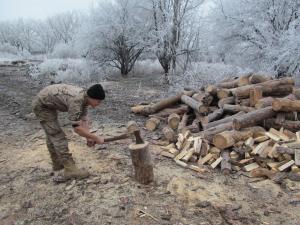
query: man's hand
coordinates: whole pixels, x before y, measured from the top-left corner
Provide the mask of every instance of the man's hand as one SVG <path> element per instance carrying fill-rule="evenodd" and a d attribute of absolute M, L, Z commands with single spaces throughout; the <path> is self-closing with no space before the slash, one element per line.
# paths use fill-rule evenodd
<path fill-rule="evenodd" d="M 98 144 L 104 144 L 104 137 L 100 136 L 97 136 L 95 140 L 94 138 L 95 143 Z"/>

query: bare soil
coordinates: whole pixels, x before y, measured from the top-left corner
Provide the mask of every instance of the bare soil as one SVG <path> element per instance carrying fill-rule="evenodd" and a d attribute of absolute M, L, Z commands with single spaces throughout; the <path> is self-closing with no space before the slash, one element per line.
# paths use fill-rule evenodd
<path fill-rule="evenodd" d="M 63 113 L 60 119 L 62 126 L 68 136 L 70 149 L 78 165 L 87 168 L 93 176 L 85 180 L 54 183 L 50 160 L 46 147 L 43 131 L 32 115 L 30 106 L 32 98 L 47 82 L 34 81 L 28 75 L 28 66 L 0 66 L 0 207 L 0 225 L 81 225 L 85 224 L 92 225 L 124 224 L 133 225 L 143 224 L 148 225 L 167 224 L 186 225 L 190 224 L 199 225 L 219 225 L 223 224 L 244 225 L 278 224 L 291 225 L 300 224 L 300 184 L 286 179 L 280 184 L 276 184 L 269 180 L 248 178 L 247 174 L 241 173 L 232 174 L 225 177 L 217 169 L 204 174 L 200 174 L 180 167 L 171 160 L 158 155 L 158 147 L 154 145 L 150 146 L 155 165 L 155 182 L 150 185 L 142 185 L 133 180 L 131 160 L 127 147 L 133 140 L 125 140 L 119 141 L 94 148 L 87 148 L 84 139 L 74 134 L 68 121 Z M 102 82 L 107 92 L 107 101 L 98 109 L 90 111 L 93 127 L 100 134 L 113 135 L 125 131 L 125 124 L 130 120 L 136 120 L 142 126 L 146 118 L 130 114 L 130 108 L 132 104 L 159 98 L 167 95 L 166 88 L 160 85 L 156 76 L 151 77 L 141 76 L 123 78 L 118 81 L 108 81 Z M 155 135 L 143 131 L 144 137 L 150 141 Z"/>

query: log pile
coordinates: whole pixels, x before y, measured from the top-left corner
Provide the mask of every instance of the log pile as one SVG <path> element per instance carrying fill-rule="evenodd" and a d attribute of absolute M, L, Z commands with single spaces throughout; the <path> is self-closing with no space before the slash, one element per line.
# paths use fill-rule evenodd
<path fill-rule="evenodd" d="M 231 80 L 227 80 L 215 85 L 210 85 L 200 88 L 200 91 L 187 91 L 181 92 L 176 95 L 149 105 L 139 105 L 132 107 L 132 112 L 150 117 L 145 126 L 147 130 L 162 134 L 162 138 L 166 140 L 169 144 L 161 147 L 161 155 L 171 158 L 179 165 L 202 173 L 209 168 L 221 168 L 222 173 L 227 175 L 235 171 L 243 170 L 256 177 L 260 176 L 271 177 L 278 172 L 292 171 L 300 174 L 300 123 L 298 115 L 300 111 L 300 90 L 295 87 L 293 78 L 272 79 L 261 75 L 253 74 L 248 74 Z"/>

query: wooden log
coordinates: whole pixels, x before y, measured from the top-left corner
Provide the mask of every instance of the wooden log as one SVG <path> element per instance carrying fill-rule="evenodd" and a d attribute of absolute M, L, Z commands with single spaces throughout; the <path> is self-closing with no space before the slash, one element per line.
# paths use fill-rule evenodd
<path fill-rule="evenodd" d="M 154 179 L 153 166 L 152 158 L 149 150 L 148 147 L 149 144 L 147 142 L 140 144 L 131 144 L 129 147 L 135 174 L 134 176 L 137 181 L 143 184 L 147 184 L 151 183 Z"/>
<path fill-rule="evenodd" d="M 230 89 L 218 89 L 217 93 L 217 97 L 220 99 L 227 98 L 231 96 L 232 96 Z"/>
<path fill-rule="evenodd" d="M 300 149 L 295 149 L 295 156 L 294 157 L 295 165 L 300 166 Z"/>
<path fill-rule="evenodd" d="M 199 102 L 201 102 L 206 106 L 212 105 L 210 104 L 212 103 L 214 98 L 213 97 L 213 96 L 208 93 L 204 92 L 200 92 L 202 93 L 197 93 L 192 96 L 192 98 Z"/>
<path fill-rule="evenodd" d="M 224 104 L 223 108 L 224 110 L 224 111 L 232 113 L 237 113 L 241 111 L 246 112 L 250 112 L 255 110 L 255 108 L 251 107 L 242 106 L 238 105 L 234 105 Z"/>
<path fill-rule="evenodd" d="M 221 109 L 225 104 L 235 104 L 235 97 L 231 96 L 229 97 L 220 99 L 218 103 L 218 105 Z"/>
<path fill-rule="evenodd" d="M 248 98 L 244 99 L 234 99 L 236 100 L 236 104 L 238 104 L 242 106 L 245 106 L 250 107 L 250 99 Z"/>
<path fill-rule="evenodd" d="M 272 104 L 272 107 L 274 111 L 292 112 L 297 111 L 295 112 L 300 112 L 300 100 L 296 100 L 282 99 L 275 99 Z"/>
<path fill-rule="evenodd" d="M 240 116 L 238 118 L 234 118 L 233 121 L 233 128 L 237 130 L 239 130 L 242 128 L 258 125 L 261 122 L 268 118 L 274 117 L 275 113 L 272 109 L 272 107 L 267 107 L 265 108 L 256 110 Z"/>
<path fill-rule="evenodd" d="M 292 78 L 281 78 L 283 79 L 273 80 L 268 81 L 261 83 L 248 85 L 232 89 L 230 89 L 233 95 L 239 99 L 244 98 L 248 98 L 250 95 L 250 90 L 257 87 L 260 87 L 262 91 L 264 96 L 273 95 L 277 95 L 275 96 L 288 94 L 292 92 L 294 83 L 294 79 Z"/>
<path fill-rule="evenodd" d="M 180 121 L 180 116 L 177 114 L 174 113 L 172 114 L 168 117 L 168 121 L 166 122 L 168 122 L 168 126 L 172 128 L 173 130 L 177 129 Z"/>
<path fill-rule="evenodd" d="M 267 77 L 262 75 L 256 74 L 254 74 L 249 77 L 249 82 L 252 84 L 262 83 L 267 81 L 271 80 L 271 77 Z"/>
<path fill-rule="evenodd" d="M 218 133 L 220 133 L 224 131 L 230 130 L 234 129 L 232 127 L 232 122 L 226 122 L 228 123 L 223 123 L 217 126 L 210 128 L 199 133 L 199 135 L 208 141 L 212 143 L 213 141 L 213 137 Z"/>
<path fill-rule="evenodd" d="M 177 138 L 176 134 L 173 129 L 167 126 L 165 127 L 164 127 L 162 131 L 164 135 L 165 138 L 170 142 L 176 142 Z"/>
<path fill-rule="evenodd" d="M 298 87 L 294 87 L 293 89 L 293 93 L 298 101 L 299 99 L 300 101 L 300 88 Z"/>
<path fill-rule="evenodd" d="M 191 125 L 187 126 L 181 130 L 183 131 L 188 130 L 192 132 L 190 133 L 198 133 L 200 130 L 199 122 L 198 119 L 195 119 L 192 123 Z"/>
<path fill-rule="evenodd" d="M 199 113 L 203 113 L 207 111 L 208 109 L 209 108 L 202 103 L 204 102 L 199 102 L 192 98 L 186 95 L 182 95 L 181 97 L 181 101 L 189 106 L 193 109 L 197 111 Z"/>
<path fill-rule="evenodd" d="M 209 85 L 205 88 L 205 92 L 208 93 L 213 96 L 217 96 L 217 87 L 213 85 Z"/>
<path fill-rule="evenodd" d="M 212 122 L 219 119 L 223 116 L 224 112 L 225 111 L 221 108 L 220 108 L 209 114 L 205 117 L 204 118 L 201 122 L 203 128 L 203 124 L 204 126 L 210 122 Z"/>
<path fill-rule="evenodd" d="M 158 118 L 152 117 L 151 118 L 147 120 L 145 125 L 146 129 L 150 131 L 154 131 L 159 125 L 160 124 L 160 120 Z"/>
<path fill-rule="evenodd" d="M 267 98 L 263 98 L 257 101 L 256 105 L 255 103 L 255 108 L 259 109 L 260 108 L 264 108 L 268 106 L 271 106 L 275 99 L 276 98 L 270 97 L 265 97 Z M 278 98 L 280 99 L 283 99 L 296 100 L 296 99 L 295 95 L 291 94 L 288 95 L 282 98 Z"/>
<path fill-rule="evenodd" d="M 256 87 L 250 90 L 250 98 L 249 96 L 250 102 L 250 107 L 254 107 L 258 100 L 260 100 L 262 97 L 262 89 L 260 87 Z"/>
<path fill-rule="evenodd" d="M 295 149 L 290 148 L 288 147 L 280 146 L 276 146 L 275 151 L 281 154 L 285 154 L 294 155 L 295 153 Z"/>
<path fill-rule="evenodd" d="M 279 122 L 275 119 L 273 118 L 269 118 L 271 119 L 266 119 L 264 122 L 264 127 L 268 129 L 272 128 L 276 129 L 280 129 L 282 126 L 285 129 L 290 130 L 288 131 L 296 132 L 300 130 L 300 121 L 294 121 L 286 120 L 282 123 Z"/>
<path fill-rule="evenodd" d="M 187 127 L 188 117 L 189 117 L 187 113 L 185 113 L 182 117 L 180 122 L 178 126 L 178 133 L 183 133 L 185 130 L 186 125 Z"/>
<path fill-rule="evenodd" d="M 177 103 L 181 100 L 182 95 L 189 96 L 190 96 L 195 92 L 191 91 L 185 91 L 187 92 L 182 92 L 174 96 L 164 99 L 152 105 L 140 105 L 132 107 L 131 108 L 132 112 L 139 114 L 146 115 L 148 115 L 153 114 L 171 106 Z"/>
<path fill-rule="evenodd" d="M 283 171 L 287 169 L 293 165 L 295 164 L 294 160 L 291 160 L 289 161 L 283 165 L 279 167 L 278 168 L 279 171 Z"/>
<path fill-rule="evenodd" d="M 183 115 L 183 114 L 188 112 L 189 108 L 187 105 L 183 104 L 178 107 L 174 108 L 168 108 L 164 109 L 161 111 L 157 113 L 149 115 L 151 117 L 161 118 L 165 118 L 174 113 L 178 114 L 179 115 Z"/>
<path fill-rule="evenodd" d="M 221 163 L 221 172 L 225 175 L 229 175 L 231 172 L 230 154 L 229 151 L 225 150 L 221 153 L 222 160 Z"/>
<path fill-rule="evenodd" d="M 252 136 L 253 132 L 249 130 L 247 131 L 239 131 L 234 130 L 230 131 L 225 131 L 215 135 L 213 139 L 213 145 L 220 149 L 225 149 L 232 146 L 236 143 L 240 141 L 244 141 L 248 139 L 248 138 Z"/>
<path fill-rule="evenodd" d="M 222 82 L 217 85 L 217 87 L 224 88 L 228 89 L 237 87 L 246 85 L 250 83 L 249 80 L 250 74 L 249 74 L 239 77 L 236 79 L 232 81 Z"/>
<path fill-rule="evenodd" d="M 285 120 L 298 121 L 300 120 L 300 112 L 278 112 L 277 115 L 276 120 L 280 122 L 284 122 Z"/>
<path fill-rule="evenodd" d="M 236 118 L 245 114 L 245 112 L 241 111 L 242 112 L 238 112 L 238 113 L 231 116 L 226 117 L 222 119 L 211 122 L 207 124 L 203 124 L 203 129 L 206 130 L 211 128 L 225 123 L 232 122 L 234 118 Z"/>

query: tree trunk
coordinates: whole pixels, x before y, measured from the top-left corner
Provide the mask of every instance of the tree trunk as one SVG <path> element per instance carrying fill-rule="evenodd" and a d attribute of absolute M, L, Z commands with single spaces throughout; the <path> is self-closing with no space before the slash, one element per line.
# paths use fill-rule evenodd
<path fill-rule="evenodd" d="M 187 113 L 185 113 L 182 117 L 180 122 L 178 126 L 178 133 L 183 133 L 186 126 L 187 126 L 188 118 L 189 117 Z"/>
<path fill-rule="evenodd" d="M 235 97 L 231 96 L 232 97 L 223 98 L 219 100 L 218 105 L 220 108 L 224 106 L 226 104 L 235 104 Z"/>
<path fill-rule="evenodd" d="M 262 89 L 259 87 L 257 87 L 250 90 L 250 107 L 254 107 L 258 100 L 262 98 Z"/>
<path fill-rule="evenodd" d="M 259 125 L 258 124 L 266 119 L 273 117 L 275 114 L 275 113 L 272 109 L 272 107 L 267 107 L 265 108 L 256 110 L 243 115 L 233 120 L 233 128 L 237 130 L 239 130 L 242 128 Z"/>
<path fill-rule="evenodd" d="M 224 131 L 231 130 L 233 129 L 232 124 L 232 122 L 227 122 L 211 128 L 203 131 L 198 134 L 202 137 L 211 143 L 213 142 L 213 138 L 215 135 Z"/>
<path fill-rule="evenodd" d="M 145 125 L 146 129 L 150 131 L 154 131 L 159 125 L 160 124 L 160 120 L 157 118 L 153 117 L 147 120 Z"/>
<path fill-rule="evenodd" d="M 167 126 L 168 127 L 164 127 L 162 131 L 166 139 L 170 142 L 172 142 L 172 143 L 177 141 L 176 133 L 175 133 L 173 129 Z"/>
<path fill-rule="evenodd" d="M 166 108 L 157 113 L 149 115 L 150 117 L 165 118 L 174 113 L 178 114 L 179 115 L 183 115 L 183 114 L 188 112 L 189 108 L 187 105 L 183 104 L 178 107 L 174 108 Z"/>

